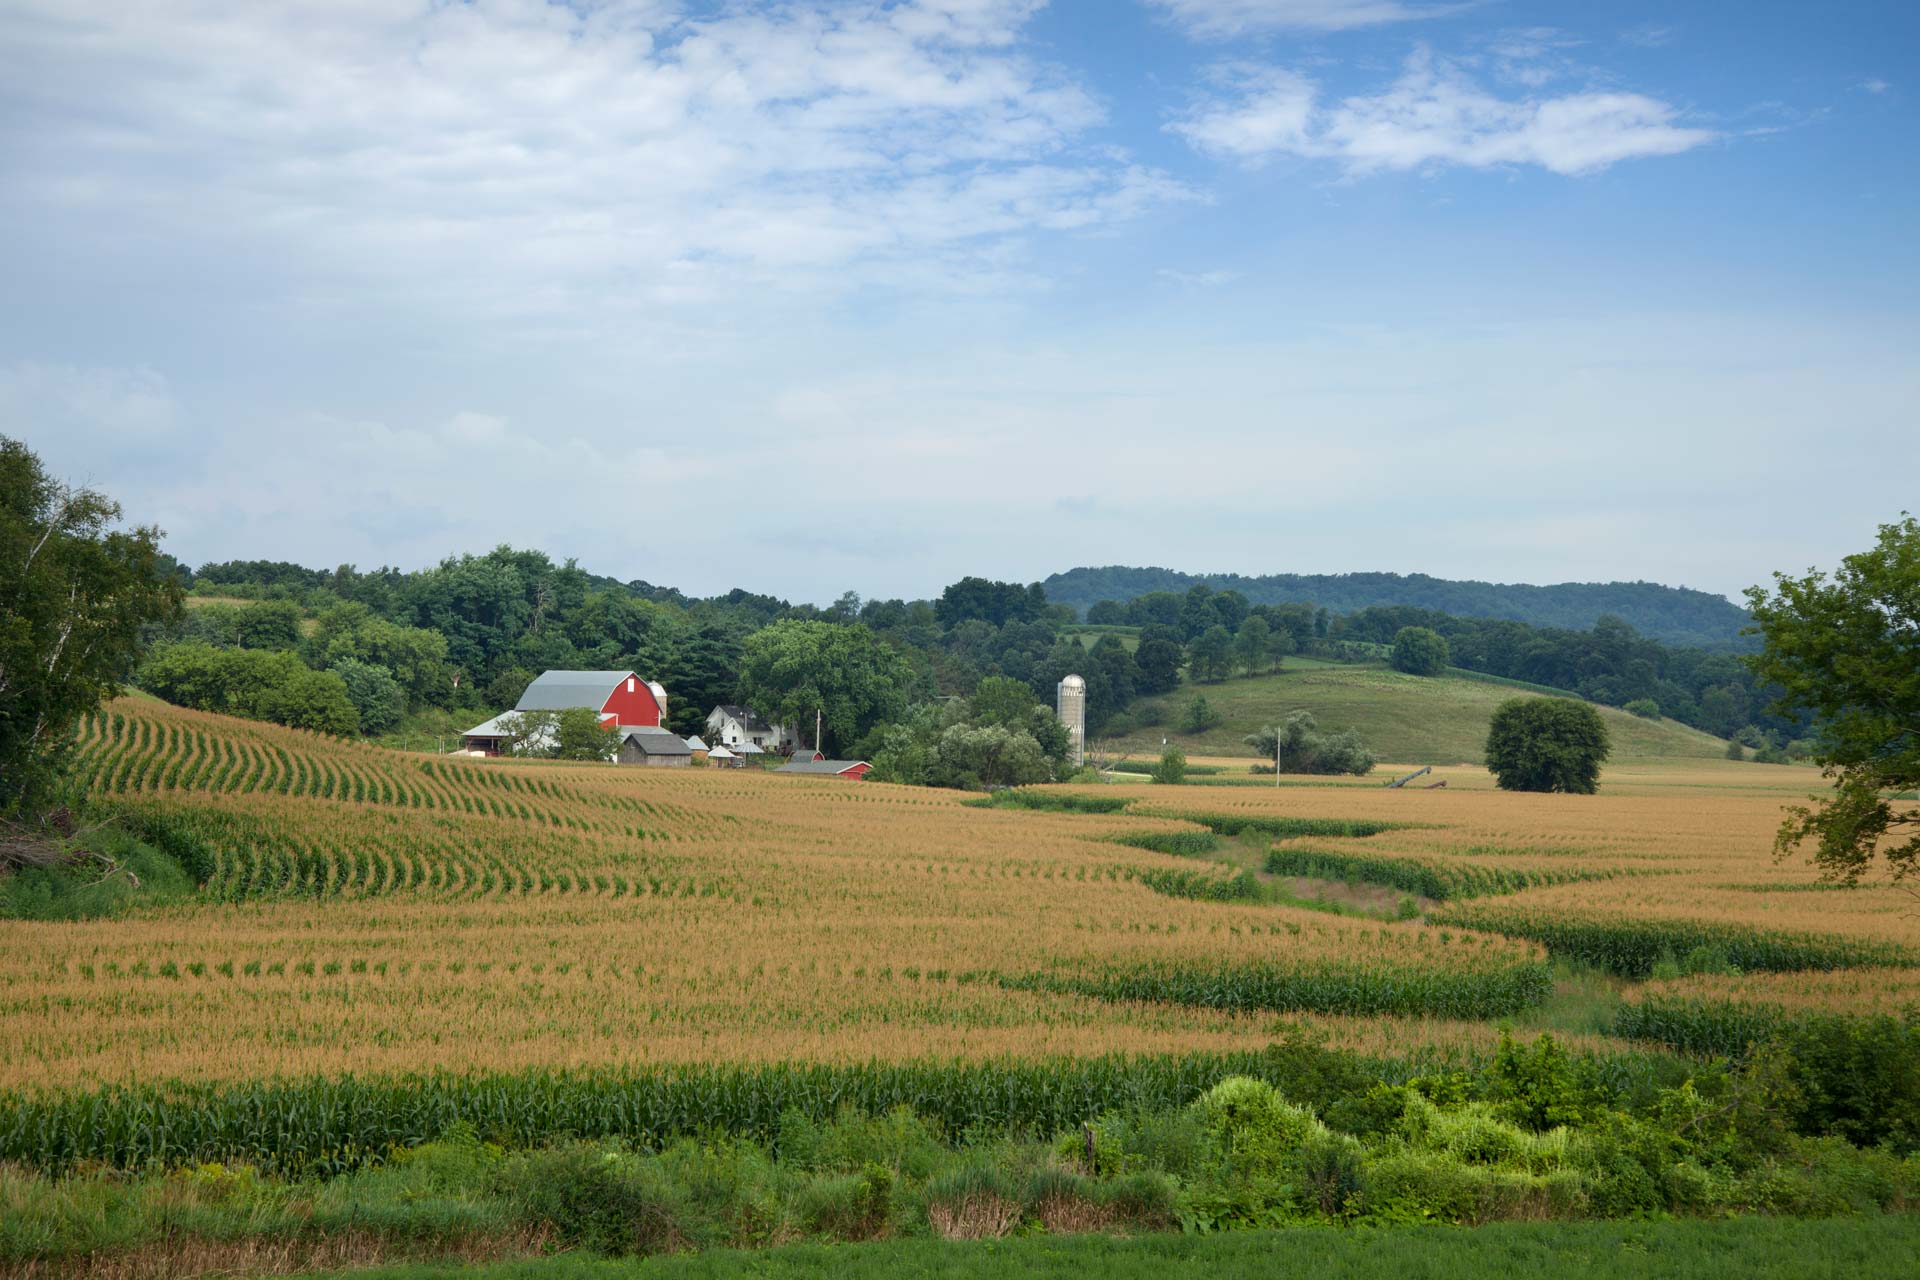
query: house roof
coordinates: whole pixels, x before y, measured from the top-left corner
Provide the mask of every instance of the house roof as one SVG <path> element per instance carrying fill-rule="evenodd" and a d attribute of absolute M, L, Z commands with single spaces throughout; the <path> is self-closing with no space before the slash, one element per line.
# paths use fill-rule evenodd
<path fill-rule="evenodd" d="M 506 712 L 492 718 L 464 732 L 463 737 L 481 737 L 494 738 L 515 736 L 501 726 L 501 722 L 518 714 L 514 712 Z"/>
<path fill-rule="evenodd" d="M 697 735 L 686 740 L 687 746 L 693 751 L 702 751 L 709 750 L 708 744 Z"/>
<path fill-rule="evenodd" d="M 747 731 L 770 731 L 772 727 L 756 711 L 741 705 L 723 704 L 716 707 L 716 711 L 735 720 Z"/>
<path fill-rule="evenodd" d="M 744 742 L 733 745 L 732 749 L 736 754 L 747 755 L 763 755 L 768 754 L 765 749 L 751 742 Z"/>
<path fill-rule="evenodd" d="M 859 766 L 868 764 L 868 762 L 856 760 L 797 760 L 780 767 L 773 772 L 817 774 L 839 774 Z"/>
<path fill-rule="evenodd" d="M 516 705 L 517 711 L 560 710 L 577 707 L 589 707 L 598 711 L 623 681 L 636 677 L 633 671 L 580 671 L 548 670 L 530 684 Z"/>
<path fill-rule="evenodd" d="M 686 741 L 667 730 L 649 726 L 620 726 L 618 732 L 622 741 L 632 743 L 645 754 L 661 756 L 690 755 L 691 749 Z"/>

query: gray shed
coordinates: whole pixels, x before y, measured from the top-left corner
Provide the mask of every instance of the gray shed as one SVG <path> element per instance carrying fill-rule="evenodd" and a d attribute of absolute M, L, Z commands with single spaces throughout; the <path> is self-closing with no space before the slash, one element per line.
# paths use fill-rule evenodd
<path fill-rule="evenodd" d="M 686 741 L 668 730 L 651 727 L 621 726 L 620 731 L 620 745 L 617 759 L 619 764 L 649 767 L 688 767 L 692 764 L 693 752 Z"/>

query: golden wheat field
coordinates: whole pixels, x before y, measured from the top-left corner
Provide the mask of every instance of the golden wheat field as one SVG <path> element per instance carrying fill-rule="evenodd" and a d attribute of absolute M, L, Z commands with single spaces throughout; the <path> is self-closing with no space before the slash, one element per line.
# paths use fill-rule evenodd
<path fill-rule="evenodd" d="M 1342 785 L 1060 788 L 1112 813 L 983 807 L 956 793 L 741 771 L 663 771 L 407 755 L 130 699 L 89 724 L 77 764 L 133 824 L 166 829 L 205 879 L 192 900 L 86 924 L 0 921 L 0 1087 L 291 1074 L 786 1059 L 942 1059 L 1258 1047 L 1287 1024 L 1314 1023 L 1335 1043 L 1378 1052 L 1488 1045 L 1499 1017 L 1538 998 L 1546 954 L 1539 940 L 1446 922 L 1460 904 L 1419 897 L 1434 921 L 1361 919 L 1233 896 L 1230 862 L 1113 842 L 1224 829 L 1232 847 L 1410 865 L 1482 903 L 1577 919 L 1672 919 L 1808 933 L 1897 950 L 1920 941 L 1911 899 L 1895 890 L 1803 891 L 1813 873 L 1768 854 L 1779 805 L 1818 784 L 1811 771 L 1699 764 L 1615 771 L 1600 797 L 1509 795 L 1462 782 L 1439 792 Z M 1877 1007 L 1914 995 L 1913 973 L 1883 953 L 1807 986 L 1795 972 L 1771 980 L 1817 1004 Z M 1680 981 L 1715 994 L 1773 986 L 1705 977 Z M 1352 822 L 1386 827 L 1369 835 L 1340 834 Z"/>

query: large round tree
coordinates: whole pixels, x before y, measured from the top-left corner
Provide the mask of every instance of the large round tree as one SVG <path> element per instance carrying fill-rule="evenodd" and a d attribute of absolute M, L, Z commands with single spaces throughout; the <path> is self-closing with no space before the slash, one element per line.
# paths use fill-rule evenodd
<path fill-rule="evenodd" d="M 1593 706 L 1565 699 L 1522 697 L 1503 702 L 1492 717 L 1486 748 L 1486 762 L 1502 790 L 1593 794 L 1597 789 L 1600 767 L 1610 753 L 1608 730 Z"/>
<path fill-rule="evenodd" d="M 1410 626 L 1402 628 L 1396 633 L 1391 654 L 1392 665 L 1402 672 L 1422 676 L 1437 676 L 1445 671 L 1451 660 L 1449 646 L 1444 637 L 1427 627 Z"/>

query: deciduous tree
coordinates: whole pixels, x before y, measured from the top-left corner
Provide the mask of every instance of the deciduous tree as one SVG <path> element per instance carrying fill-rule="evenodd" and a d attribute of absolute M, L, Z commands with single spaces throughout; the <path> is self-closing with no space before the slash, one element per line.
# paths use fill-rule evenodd
<path fill-rule="evenodd" d="M 119 691 L 119 682 L 137 661 L 142 627 L 177 618 L 183 597 L 180 583 L 161 562 L 158 530 L 150 526 L 120 529 L 121 507 L 101 493 L 56 482 L 25 444 L 0 435 L 0 810 L 31 815 L 49 796 L 80 718 Z"/>
<path fill-rule="evenodd" d="M 1797 578 L 1776 574 L 1774 591 L 1752 587 L 1746 596 L 1764 647 L 1748 660 L 1754 672 L 1783 690 L 1775 709 L 1797 719 L 1811 717 L 1819 727 L 1814 756 L 1833 780 L 1833 794 L 1813 805 L 1792 807 L 1776 838 L 1776 851 L 1783 855 L 1813 840 L 1813 858 L 1828 877 L 1852 883 L 1882 858 L 1896 881 L 1920 872 L 1920 806 L 1893 797 L 1920 787 L 1920 523 L 1906 515 L 1899 522 L 1881 526 L 1875 548 L 1846 558 L 1832 577 L 1816 572 Z"/>

